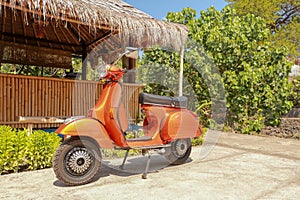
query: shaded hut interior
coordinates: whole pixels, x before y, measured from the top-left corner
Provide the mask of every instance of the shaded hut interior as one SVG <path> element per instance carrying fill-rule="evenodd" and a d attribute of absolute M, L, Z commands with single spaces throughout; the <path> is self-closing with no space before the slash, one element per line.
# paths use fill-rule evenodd
<path fill-rule="evenodd" d="M 119 0 L 5 0 L 1 0 L 0 15 L 0 64 L 5 63 L 29 65 L 67 69 L 72 69 L 72 57 L 83 59 L 81 80 L 86 80 L 86 63 L 90 62 L 94 68 L 98 63 L 97 57 L 101 56 L 109 62 L 125 50 L 126 46 L 145 48 L 155 45 L 169 46 L 178 50 L 187 36 L 187 29 L 183 25 L 157 20 L 130 5 Z M 98 82 L 92 86 L 99 89 L 95 92 L 86 85 L 77 92 L 86 97 L 85 91 L 92 91 L 94 97 L 80 101 L 77 104 L 84 105 L 80 112 L 72 111 L 75 106 L 74 101 L 74 88 L 77 83 L 62 82 L 63 80 L 39 78 L 30 78 L 21 76 L 2 74 L 0 78 L 0 103 L 1 107 L 0 124 L 16 124 L 19 116 L 61 116 L 84 115 L 88 108 L 93 106 L 101 89 Z M 129 96 L 125 101 L 134 101 L 127 108 L 137 106 L 137 100 L 131 100 Z M 132 90 L 126 91 L 132 94 L 139 86 L 132 86 Z M 126 64 L 131 66 L 135 63 L 129 60 Z M 54 108 L 42 108 L 50 105 Z"/>

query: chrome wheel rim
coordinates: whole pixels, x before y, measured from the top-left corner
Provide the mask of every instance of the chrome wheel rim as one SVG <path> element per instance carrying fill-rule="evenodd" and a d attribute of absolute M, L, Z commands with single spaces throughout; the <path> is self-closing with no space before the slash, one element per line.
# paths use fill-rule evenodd
<path fill-rule="evenodd" d="M 92 152 L 85 148 L 81 147 L 77 148 L 74 148 L 69 152 L 65 158 L 65 165 L 67 170 L 70 174 L 75 176 L 82 175 L 86 174 L 91 168 L 93 166 L 95 159 L 92 153 Z"/>
<path fill-rule="evenodd" d="M 175 151 L 178 157 L 180 157 L 184 156 L 187 151 L 189 147 L 187 140 L 177 140 L 175 144 Z"/>

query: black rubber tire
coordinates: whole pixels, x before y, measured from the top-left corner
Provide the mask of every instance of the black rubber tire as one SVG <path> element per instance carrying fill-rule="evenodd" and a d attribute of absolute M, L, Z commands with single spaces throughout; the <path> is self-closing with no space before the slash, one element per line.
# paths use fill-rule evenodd
<path fill-rule="evenodd" d="M 166 152 L 165 154 L 165 158 L 168 160 L 171 165 L 177 165 L 185 163 L 185 162 L 189 157 L 191 153 L 192 148 L 192 144 L 190 139 L 188 138 L 186 139 L 179 139 L 171 143 L 171 147 L 165 148 Z M 178 143 L 179 142 L 183 143 L 187 145 L 185 148 L 185 152 L 184 152 L 179 155 L 179 154 L 176 149 L 177 149 L 176 146 Z"/>
<path fill-rule="evenodd" d="M 63 142 L 57 150 L 54 156 L 53 161 L 53 168 L 57 179 L 66 185 L 73 186 L 85 184 L 91 182 L 94 177 L 96 176 L 100 169 L 101 165 L 101 153 L 99 147 L 95 143 L 88 139 L 76 137 L 77 138 L 71 138 Z M 72 155 L 75 157 L 78 153 L 82 152 L 87 153 L 90 162 L 88 163 L 89 165 L 85 171 L 81 174 L 75 174 L 78 172 L 72 171 L 72 167 L 68 167 L 67 163 L 67 159 L 72 160 Z M 76 159 L 76 163 L 77 163 L 80 158 Z M 72 154 L 71 153 L 74 151 L 74 153 Z"/>

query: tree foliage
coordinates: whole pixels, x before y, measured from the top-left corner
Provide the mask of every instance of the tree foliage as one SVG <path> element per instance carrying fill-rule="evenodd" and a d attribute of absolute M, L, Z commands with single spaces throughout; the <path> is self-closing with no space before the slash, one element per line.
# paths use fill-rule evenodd
<path fill-rule="evenodd" d="M 294 107 L 299 108 L 300 108 L 300 77 L 296 77 L 298 78 L 294 78 L 294 80 L 292 81 L 294 88 L 293 86 L 294 95 L 293 95 L 291 100 L 293 101 Z"/>
<path fill-rule="evenodd" d="M 289 50 L 290 56 L 299 56 L 300 36 L 299 29 L 300 31 L 300 0 L 226 0 L 231 7 L 235 8 L 238 16 L 244 16 L 250 13 L 263 18 L 266 22 L 268 26 L 274 34 L 270 37 L 270 41 L 273 41 L 278 47 L 282 46 L 286 46 Z"/>
<path fill-rule="evenodd" d="M 205 126 L 208 122 L 209 111 L 211 108 L 211 101 L 210 97 L 213 96 L 217 99 L 223 95 L 212 89 L 213 87 L 208 88 L 207 85 L 215 85 L 219 86 L 218 83 L 220 79 L 217 75 L 213 75 L 212 67 L 206 59 L 208 59 L 203 53 L 203 48 L 199 49 L 194 47 L 185 52 L 184 69 L 184 82 L 183 95 L 188 97 L 189 101 L 188 105 L 189 109 L 195 110 L 200 117 L 201 124 Z M 178 87 L 180 58 L 179 53 L 171 50 L 158 48 L 156 48 L 145 51 L 143 59 L 140 63 L 137 73 L 138 80 L 143 83 L 148 83 L 144 88 L 145 92 L 159 95 L 174 96 L 178 96 Z"/>
<path fill-rule="evenodd" d="M 66 77 L 67 74 L 72 71 L 70 69 L 66 69 L 51 67 L 32 66 L 28 65 L 14 64 L 3 63 L 0 67 L 0 73 L 15 74 L 21 75 L 36 76 L 38 76 L 60 78 Z M 72 70 L 73 72 L 78 74 L 78 78 L 79 78 L 82 70 L 82 59 L 80 58 L 72 58 Z M 89 80 L 98 80 L 98 74 L 96 69 L 91 66 L 90 62 L 87 62 L 87 70 L 86 79 Z"/>
<path fill-rule="evenodd" d="M 21 75 L 37 76 L 41 76 L 58 77 L 62 77 L 63 72 L 65 72 L 62 70 L 64 69 L 47 67 L 43 68 L 38 66 L 34 66 L 17 64 L 2 64 L 0 68 L 0 73 L 16 74 Z"/>
<path fill-rule="evenodd" d="M 290 70 L 291 63 L 286 60 L 287 53 L 284 49 L 275 47 L 268 41 L 271 36 L 265 20 L 262 18 L 249 14 L 242 16 L 236 16 L 236 12 L 229 7 L 224 8 L 222 11 L 218 11 L 212 7 L 205 11 L 202 11 L 200 17 L 196 19 L 193 9 L 187 8 L 178 13 L 169 13 L 167 19 L 171 21 L 185 23 L 190 29 L 189 38 L 203 48 L 205 55 L 211 59 L 221 75 L 226 91 L 226 100 L 228 112 L 227 119 L 227 124 L 244 133 L 248 133 L 254 131 L 259 132 L 264 124 L 271 125 L 278 125 L 280 122 L 280 117 L 291 109 L 292 103 L 288 100 L 291 93 L 291 85 L 288 81 L 288 74 Z M 198 62 L 202 55 L 199 54 L 198 58 L 185 60 L 185 66 L 186 74 L 193 88 L 200 88 L 196 94 L 199 98 L 207 100 L 212 97 L 211 91 L 218 91 L 214 89 L 207 92 L 209 89 L 207 83 L 200 80 L 203 74 L 196 74 L 189 71 L 191 66 Z M 152 57 L 152 62 L 161 63 L 165 62 L 165 54 L 160 53 L 160 56 Z M 211 66 L 211 63 L 202 59 L 202 68 L 205 66 Z M 146 55 L 145 60 L 150 59 L 152 51 Z M 194 51 L 191 56 L 187 51 L 186 57 L 192 56 L 196 58 Z M 204 76 L 210 76 L 216 73 L 210 72 Z M 211 78 L 211 82 L 217 79 Z"/>

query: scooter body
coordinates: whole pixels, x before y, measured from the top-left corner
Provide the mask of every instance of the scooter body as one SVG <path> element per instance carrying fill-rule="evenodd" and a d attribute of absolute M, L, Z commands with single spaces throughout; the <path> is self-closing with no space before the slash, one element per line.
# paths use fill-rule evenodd
<path fill-rule="evenodd" d="M 139 96 L 139 102 L 145 117 L 142 128 L 144 136 L 138 138 L 126 139 L 126 135 L 129 130 L 129 126 L 126 112 L 122 100 L 122 85 L 120 81 L 125 71 L 114 66 L 106 66 L 107 71 L 104 77 L 107 81 L 101 94 L 95 106 L 88 112 L 88 117 L 82 118 L 72 118 L 68 120 L 55 131 L 58 133 L 64 135 L 66 140 L 64 143 L 71 141 L 72 144 L 68 144 L 69 152 L 62 152 L 62 150 L 58 150 L 55 155 L 53 163 L 59 167 L 53 168 L 58 178 L 67 185 L 76 185 L 89 182 L 94 175 L 89 175 L 88 178 L 81 178 L 88 175 L 81 174 L 91 165 L 84 165 L 93 161 L 96 159 L 88 160 L 87 157 L 95 157 L 95 154 L 101 154 L 99 149 L 121 149 L 125 150 L 134 149 L 140 149 L 145 150 L 165 148 L 167 153 L 166 157 L 174 164 L 182 164 L 188 157 L 191 150 L 191 145 L 190 138 L 195 138 L 201 136 L 201 130 L 196 115 L 187 109 L 187 97 L 168 97 L 153 95 L 142 93 Z M 77 139 L 86 140 L 93 148 L 88 147 L 84 142 L 78 142 Z M 64 171 L 58 168 L 65 166 L 71 168 Z M 78 149 L 78 151 L 72 151 L 72 145 Z M 83 154 L 80 156 L 76 156 L 79 152 Z M 68 174 L 73 178 L 68 178 Z M 78 180 L 74 178 L 78 175 Z M 88 153 L 90 155 L 85 157 Z"/>
<path fill-rule="evenodd" d="M 191 111 L 186 108 L 187 100 L 185 97 L 181 97 L 177 98 L 160 96 L 141 93 L 139 97 L 139 103 L 141 103 L 142 110 L 146 117 L 145 117 L 143 125 L 143 131 L 146 136 L 139 139 L 135 138 L 131 140 L 125 138 L 126 132 L 129 128 L 127 116 L 122 100 L 122 84 L 117 80 L 109 80 L 106 84 L 94 108 L 89 112 L 89 116 L 86 118 L 77 118 L 69 121 L 59 127 L 56 131 L 58 133 L 67 136 L 83 136 L 90 137 L 96 141 L 101 148 L 112 148 L 116 147 L 121 148 L 139 148 L 165 145 L 177 139 L 192 138 L 199 137 L 201 134 L 201 130 L 196 115 Z M 113 67 L 110 72 L 117 79 L 121 78 L 124 72 L 121 69 Z"/>

